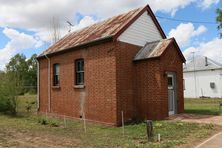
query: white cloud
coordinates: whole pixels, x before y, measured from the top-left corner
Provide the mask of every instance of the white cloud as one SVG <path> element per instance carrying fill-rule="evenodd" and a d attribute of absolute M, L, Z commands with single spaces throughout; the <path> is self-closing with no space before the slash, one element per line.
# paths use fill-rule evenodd
<path fill-rule="evenodd" d="M 75 31 L 83 28 L 93 24 L 97 21 L 92 18 L 93 17 L 88 16 L 84 16 L 79 23 L 79 24 L 76 25 L 72 27 L 72 31 Z"/>
<path fill-rule="evenodd" d="M 200 4 L 199 2 L 199 8 L 200 6 L 203 10 L 209 8 L 211 5 L 219 3 L 220 0 L 201 0 Z"/>
<path fill-rule="evenodd" d="M 183 47 L 188 45 L 190 41 L 191 38 L 198 36 L 205 32 L 207 31 L 205 30 L 207 30 L 205 26 L 201 25 L 200 25 L 196 30 L 193 24 L 191 23 L 182 23 L 178 25 L 175 29 L 171 29 L 171 31 L 169 33 L 169 37 L 175 37 L 175 38 L 180 46 Z"/>
<path fill-rule="evenodd" d="M 197 3 L 204 7 L 209 6 L 213 3 L 215 3 L 219 0 L 142 0 L 138 1 L 132 0 L 123 0 L 119 1 L 115 0 L 95 0 L 97 1 L 87 0 L 82 1 L 76 0 L 40 0 L 36 1 L 22 0 L 17 1 L 13 0 L 0 0 L 0 27 L 6 27 L 25 29 L 30 31 L 34 31 L 43 41 L 50 41 L 50 23 L 53 17 L 58 18 L 63 31 L 62 32 L 66 31 L 67 33 L 68 30 L 66 21 L 68 20 L 72 22 L 76 25 L 78 25 L 75 19 L 75 15 L 77 12 L 83 14 L 84 16 L 89 15 L 87 16 L 96 15 L 100 19 L 102 19 L 139 7 L 149 4 L 154 11 L 154 12 L 159 11 L 167 13 L 174 15 L 178 10 L 183 8 L 193 3 Z"/>
<path fill-rule="evenodd" d="M 42 42 L 46 41 L 47 42 L 51 42 L 50 31 L 50 23 L 55 16 L 59 21 L 60 26 L 61 24 L 61 36 L 67 33 L 69 29 L 66 22 L 67 20 L 71 21 L 75 25 L 71 31 L 77 30 L 93 23 L 97 21 L 135 8 L 144 6 L 148 3 L 154 12 L 160 11 L 165 13 L 169 13 L 173 16 L 180 9 L 184 8 L 190 4 L 194 4 L 198 5 L 202 8 L 208 8 L 213 4 L 218 3 L 219 0 L 142 0 L 138 1 L 132 0 L 120 0 L 122 1 L 114 0 L 95 0 L 97 1 L 87 0 L 82 1 L 76 0 L 37 0 L 39 1 L 21 0 L 17 1 L 13 0 L 0 0 L 0 27 L 4 27 L 17 28 L 29 31 L 33 31 L 34 35 L 32 36 L 19 32 L 15 30 L 6 28 L 4 33 L 10 38 L 10 40 L 3 49 L 0 49 L 0 66 L 4 65 L 5 61 L 7 61 L 13 54 L 17 53 L 23 49 L 41 46 Z M 189 42 L 189 38 L 199 35 L 207 30 L 203 25 L 196 29 L 192 25 L 188 25 L 188 29 L 185 28 L 186 33 L 177 33 L 176 29 L 172 30 L 171 35 L 177 35 L 176 39 L 180 40 L 181 44 L 185 44 Z M 80 22 L 76 22 L 75 13 L 79 13 L 85 16 Z M 91 16 L 95 16 L 99 20 L 94 20 Z M 181 34 L 186 37 L 181 37 L 176 34 Z M 13 36 L 17 34 L 17 37 Z"/>
<path fill-rule="evenodd" d="M 148 2 L 154 10 L 155 11 L 159 11 L 167 13 L 171 13 L 172 16 L 174 16 L 177 11 L 182 8 L 184 8 L 196 0 L 149 0 Z"/>
<path fill-rule="evenodd" d="M 37 48 L 41 46 L 42 46 L 42 42 L 38 40 L 32 36 L 29 35 L 24 33 L 21 33 L 13 29 L 8 28 L 4 28 L 3 32 L 5 36 L 9 38 L 10 40 L 3 49 L 0 49 L 0 70 L 2 70 L 7 62 L 8 62 L 11 57 L 17 53 L 18 53 L 23 50 L 35 47 Z"/>
<path fill-rule="evenodd" d="M 190 47 L 185 50 L 184 51 L 183 53 L 187 60 L 189 61 L 191 59 L 192 55 L 192 54 L 190 53 L 195 52 L 196 57 L 197 56 L 199 55 L 202 56 L 206 56 L 212 59 L 221 63 L 222 63 L 222 39 L 220 39 L 216 38 L 208 42 L 204 42 L 202 43 L 197 47 Z"/>

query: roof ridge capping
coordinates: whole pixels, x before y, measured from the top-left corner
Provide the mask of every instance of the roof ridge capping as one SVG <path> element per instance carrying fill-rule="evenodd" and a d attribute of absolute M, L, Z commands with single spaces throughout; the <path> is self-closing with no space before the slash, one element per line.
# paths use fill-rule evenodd
<path fill-rule="evenodd" d="M 94 23 L 90 25 L 83 28 L 77 30 L 70 33 L 66 34 L 67 35 L 73 34 L 81 31 L 84 29 L 86 29 L 92 27 L 94 25 L 96 25 L 104 22 L 116 17 L 129 13 L 134 11 L 138 9 L 139 10 L 140 9 L 144 9 L 144 7 L 139 7 L 137 8 L 136 8 L 132 10 L 124 12 L 123 13 L 112 16 L 111 16 L 100 21 Z"/>
<path fill-rule="evenodd" d="M 113 16 L 102 21 L 98 22 L 86 27 L 68 34 L 66 35 L 38 56 L 38 58 L 43 57 L 45 56 L 43 55 L 51 56 L 58 53 L 65 52 L 78 48 L 82 48 L 88 46 L 92 44 L 98 44 L 102 42 L 113 41 L 117 41 L 118 37 L 134 22 L 146 11 L 149 14 L 155 25 L 158 29 L 161 35 L 165 40 L 166 36 L 151 9 L 148 4 L 144 7 L 140 7 L 124 13 L 114 16 Z M 109 39 L 106 38 L 109 37 Z"/>

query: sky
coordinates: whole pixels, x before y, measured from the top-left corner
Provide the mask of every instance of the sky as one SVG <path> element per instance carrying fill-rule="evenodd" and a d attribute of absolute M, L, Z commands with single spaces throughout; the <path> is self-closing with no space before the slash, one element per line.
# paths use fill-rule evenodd
<path fill-rule="evenodd" d="M 174 37 L 178 43 L 181 50 L 188 61 L 190 60 L 194 52 L 195 56 L 207 56 L 210 58 L 222 63 L 222 39 L 219 38 L 219 31 L 217 29 L 217 24 L 215 20 L 216 16 L 215 12 L 217 8 L 222 8 L 222 0 L 120 0 L 80 0 L 38 0 L 34 1 L 30 0 L 0 0 L 0 70 L 4 70 L 5 64 L 9 62 L 10 58 L 16 54 L 21 53 L 25 55 L 29 58 L 34 53 L 40 54 L 44 50 L 48 48 L 52 43 L 52 29 L 53 21 L 60 26 L 60 37 L 64 36 L 70 29 L 67 21 L 72 23 L 71 31 L 75 31 L 97 22 L 118 14 L 149 4 L 154 13 L 155 14 L 167 37 Z"/>

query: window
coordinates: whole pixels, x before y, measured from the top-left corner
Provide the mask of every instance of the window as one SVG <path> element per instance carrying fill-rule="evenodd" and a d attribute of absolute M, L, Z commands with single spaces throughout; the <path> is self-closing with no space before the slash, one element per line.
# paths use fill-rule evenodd
<path fill-rule="evenodd" d="M 168 86 L 171 87 L 173 86 L 173 79 L 170 75 L 170 77 L 168 77 Z"/>
<path fill-rule="evenodd" d="M 60 82 L 59 73 L 59 64 L 54 64 L 53 67 L 53 86 L 59 86 Z"/>
<path fill-rule="evenodd" d="M 75 84 L 78 85 L 84 85 L 84 60 L 82 59 L 78 59 L 80 60 L 76 60 L 75 63 L 75 73 L 76 77 Z"/>

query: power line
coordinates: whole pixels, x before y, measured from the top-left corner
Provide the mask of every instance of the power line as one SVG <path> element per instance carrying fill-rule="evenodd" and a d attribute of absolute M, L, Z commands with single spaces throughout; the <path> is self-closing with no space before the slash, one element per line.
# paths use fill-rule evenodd
<path fill-rule="evenodd" d="M 178 19 L 166 17 L 156 15 L 157 18 L 168 20 L 172 21 L 181 22 L 189 22 L 199 24 L 218 24 L 215 22 L 201 21 L 199 21 L 188 20 L 182 19 Z"/>

